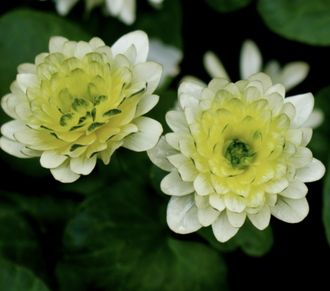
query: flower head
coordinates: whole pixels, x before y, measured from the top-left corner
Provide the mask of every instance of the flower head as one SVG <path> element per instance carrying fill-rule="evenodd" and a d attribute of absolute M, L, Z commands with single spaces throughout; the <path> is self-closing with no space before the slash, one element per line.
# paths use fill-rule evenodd
<path fill-rule="evenodd" d="M 225 79 L 214 79 L 206 86 L 189 81 L 183 82 L 179 88 L 179 104 L 176 109 L 167 113 L 166 120 L 172 131 L 160 140 L 156 147 L 148 152 L 150 158 L 158 167 L 170 172 L 161 182 L 161 188 L 164 193 L 172 196 L 167 209 L 167 221 L 170 228 L 177 233 L 191 233 L 202 227 L 211 225 L 215 236 L 220 241 L 226 241 L 234 235 L 248 218 L 255 227 L 261 230 L 268 226 L 271 215 L 286 222 L 295 223 L 305 218 L 309 209 L 306 199 L 307 189 L 304 183 L 320 179 L 324 173 L 324 165 L 313 157 L 311 152 L 306 146 L 311 139 L 312 129 L 301 127 L 312 111 L 314 100 L 311 93 L 285 98 L 285 88 L 281 84 L 272 85 L 271 79 L 262 72 L 251 76 L 246 80 L 231 83 Z"/>
<path fill-rule="evenodd" d="M 113 16 L 117 17 L 124 23 L 129 25 L 134 23 L 136 15 L 135 16 L 136 4 L 135 0 L 85 0 L 86 10 L 89 11 L 93 9 L 94 7 L 105 4 L 106 9 L 108 13 L 109 13 Z M 72 8 L 79 0 L 56 0 L 56 8 L 59 14 L 64 15 L 68 14 Z M 163 0 L 149 0 L 150 4 L 157 8 L 161 6 Z"/>
<path fill-rule="evenodd" d="M 148 50 L 148 37 L 143 31 L 136 31 L 123 36 L 110 48 L 100 38 L 94 38 L 87 42 L 74 42 L 62 37 L 52 37 L 49 43 L 49 52 L 38 55 L 34 64 L 24 64 L 18 67 L 18 74 L 11 86 L 11 93 L 3 97 L 1 105 L 5 112 L 14 119 L 1 127 L 2 136 L 0 140 L 0 145 L 3 150 L 17 157 L 26 158 L 39 156 L 42 167 L 49 168 L 56 179 L 65 182 L 73 182 L 83 175 L 89 174 L 95 166 L 98 157 L 107 165 L 114 151 L 122 146 L 135 151 L 143 151 L 149 149 L 155 145 L 162 131 L 161 125 L 155 120 L 141 116 L 154 107 L 158 101 L 158 96 L 152 94 L 159 82 L 161 75 L 161 66 L 156 63 L 146 61 Z"/>

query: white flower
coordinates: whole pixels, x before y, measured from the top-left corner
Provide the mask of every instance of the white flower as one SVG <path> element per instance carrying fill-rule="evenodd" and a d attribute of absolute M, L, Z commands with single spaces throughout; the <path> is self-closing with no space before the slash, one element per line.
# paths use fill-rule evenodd
<path fill-rule="evenodd" d="M 282 69 L 277 61 L 273 60 L 266 64 L 264 68 L 262 65 L 262 56 L 256 44 L 252 40 L 248 40 L 243 43 L 240 58 L 240 75 L 241 79 L 245 79 L 253 74 L 264 71 L 268 75 L 270 76 L 274 84 L 279 83 L 283 85 L 287 91 L 293 88 L 305 79 L 309 71 L 309 65 L 306 63 L 301 61 L 288 63 Z M 218 77 L 223 78 L 230 79 L 223 65 L 216 55 L 209 50 L 204 56 L 203 60 L 205 69 L 212 78 Z M 316 128 L 323 122 L 324 116 L 321 110 L 315 109 L 306 123 L 306 127 Z"/>
<path fill-rule="evenodd" d="M 134 23 L 136 15 L 136 0 L 85 0 L 86 10 L 89 11 L 93 9 L 94 7 L 105 4 L 106 10 L 113 16 L 117 17 L 126 24 L 130 25 L 130 24 Z M 56 6 L 57 10 L 60 15 L 66 15 L 79 0 L 56 0 Z M 149 0 L 150 4 L 157 8 L 161 6 L 163 0 Z"/>
<path fill-rule="evenodd" d="M 163 72 L 162 77 L 160 83 L 160 87 L 165 82 L 168 77 L 175 77 L 179 73 L 180 69 L 178 64 L 182 59 L 182 52 L 176 48 L 165 44 L 160 41 L 155 39 L 150 39 L 150 47 L 148 59 L 151 61 L 154 61 L 163 65 Z"/>
<path fill-rule="evenodd" d="M 179 103 L 176 109 L 167 113 L 166 120 L 172 131 L 161 138 L 157 146 L 147 153 L 154 164 L 166 171 L 171 172 L 161 181 L 161 188 L 164 193 L 172 196 L 167 209 L 167 223 L 172 230 L 182 234 L 194 232 L 203 227 L 211 225 L 215 236 L 219 241 L 224 242 L 233 237 L 248 218 L 256 228 L 261 230 L 267 227 L 272 215 L 284 221 L 291 223 L 299 222 L 305 218 L 309 210 L 306 198 L 307 188 L 304 183 L 318 180 L 323 176 L 325 169 L 321 162 L 313 158 L 311 151 L 306 146 L 312 137 L 312 128 L 301 127 L 312 112 L 314 101 L 313 95 L 309 93 L 285 98 L 285 89 L 281 84 L 272 85 L 271 79 L 263 73 L 251 75 L 248 79 L 234 83 L 222 78 L 212 80 L 207 87 L 192 81 L 183 82 L 178 89 Z"/>
<path fill-rule="evenodd" d="M 142 31 L 136 31 L 122 36 L 110 49 L 100 38 L 94 38 L 87 42 L 74 42 L 62 37 L 51 37 L 49 44 L 49 52 L 38 55 L 34 64 L 23 64 L 19 66 L 16 79 L 11 86 L 11 93 L 3 97 L 1 105 L 5 112 L 14 119 L 1 126 L 3 136 L 0 140 L 0 147 L 8 153 L 20 158 L 39 157 L 42 167 L 49 168 L 55 179 L 64 182 L 72 182 L 78 179 L 80 175 L 88 175 L 95 166 L 98 157 L 107 165 L 114 151 L 121 146 L 136 151 L 144 151 L 153 147 L 157 142 L 162 131 L 160 123 L 150 118 L 141 116 L 149 111 L 157 104 L 159 97 L 152 94 L 158 85 L 161 75 L 161 66 L 153 62 L 146 62 L 148 51 L 148 36 Z"/>

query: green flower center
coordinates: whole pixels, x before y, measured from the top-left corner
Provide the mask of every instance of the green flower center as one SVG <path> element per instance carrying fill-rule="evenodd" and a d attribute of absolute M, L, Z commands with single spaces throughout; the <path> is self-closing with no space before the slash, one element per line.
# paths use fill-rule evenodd
<path fill-rule="evenodd" d="M 232 167 L 236 169 L 243 169 L 249 166 L 254 159 L 255 158 L 255 154 L 252 150 L 250 146 L 244 142 L 236 138 L 230 141 L 224 153 L 225 158 L 229 161 Z"/>

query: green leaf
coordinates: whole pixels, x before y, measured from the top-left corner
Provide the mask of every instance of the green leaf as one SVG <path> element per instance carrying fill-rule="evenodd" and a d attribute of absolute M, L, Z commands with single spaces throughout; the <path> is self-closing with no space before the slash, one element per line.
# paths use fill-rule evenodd
<path fill-rule="evenodd" d="M 27 269 L 10 263 L 0 259 L 0 290 L 9 291 L 49 291 L 45 284 L 39 279 L 31 272 Z"/>
<path fill-rule="evenodd" d="M 21 211 L 11 206 L 6 206 L 3 202 L 0 206 L 0 256 L 21 265 L 27 266 L 35 270 L 39 270 L 43 267 L 42 262 L 42 257 L 40 244 L 35 232 L 31 225 Z M 1 290 L 7 290 L 5 289 L 0 289 Z"/>
<path fill-rule="evenodd" d="M 323 222 L 324 224 L 326 237 L 329 245 L 330 245 L 330 171 L 328 170 L 326 175 L 324 187 L 323 192 L 323 207 L 322 211 L 323 215 Z M 329 160 L 327 169 L 329 169 L 330 164 L 330 160 Z"/>
<path fill-rule="evenodd" d="M 145 291 L 152 290 L 226 290 L 226 268 L 223 260 L 217 252 L 200 243 L 187 241 L 181 241 L 170 237 L 167 227 L 160 218 L 165 216 L 164 212 L 160 210 L 162 205 L 158 196 L 147 192 L 139 183 L 128 181 L 107 189 L 99 195 L 89 198 L 82 206 L 78 214 L 67 227 L 64 238 L 65 248 L 65 254 L 62 262 L 58 265 L 57 273 L 62 291 L 71 290 L 141 290 Z"/>
<path fill-rule="evenodd" d="M 273 243 L 273 238 L 272 231 L 270 226 L 264 230 L 262 232 L 256 228 L 247 220 L 244 225 L 240 229 L 238 233 L 231 239 L 227 243 L 222 243 L 216 240 L 210 227 L 208 228 L 204 228 L 198 231 L 198 234 L 206 240 L 213 248 L 222 252 L 231 252 L 237 249 L 237 248 L 241 248 L 247 255 L 254 256 L 262 256 L 271 250 Z"/>
<path fill-rule="evenodd" d="M 237 243 L 245 253 L 251 256 L 262 256 L 271 250 L 273 243 L 273 237 L 272 230 L 270 226 L 265 229 L 261 231 L 256 228 L 248 221 L 247 221 L 235 237 Z"/>
<path fill-rule="evenodd" d="M 252 0 L 207 0 L 207 3 L 214 9 L 222 13 L 230 12 L 243 8 L 249 4 Z"/>
<path fill-rule="evenodd" d="M 0 17 L 0 37 L 1 41 L 0 50 L 1 59 L 0 66 L 0 95 L 7 93 L 11 82 L 15 80 L 16 69 L 19 64 L 26 62 L 33 62 L 36 55 L 48 50 L 48 44 L 50 36 L 58 35 L 70 38 L 72 40 L 86 40 L 90 37 L 84 33 L 80 28 L 64 18 L 48 13 L 35 11 L 26 9 L 12 11 Z"/>
<path fill-rule="evenodd" d="M 289 39 L 315 45 L 330 45 L 330 32 L 328 28 L 330 25 L 330 0 L 289 0 L 291 1 L 283 0 L 259 0 L 258 9 L 264 21 L 269 28 L 280 35 Z"/>
<path fill-rule="evenodd" d="M 161 39 L 165 44 L 172 45 L 178 48 L 182 48 L 183 44 L 182 41 L 182 37 L 181 33 L 182 29 L 181 25 L 182 21 L 182 11 L 180 1 L 174 0 L 167 0 L 163 2 L 161 9 L 155 9 L 144 12 L 143 10 L 139 11 L 137 19 L 134 25 L 135 29 L 142 29 L 148 33 L 149 37 Z"/>

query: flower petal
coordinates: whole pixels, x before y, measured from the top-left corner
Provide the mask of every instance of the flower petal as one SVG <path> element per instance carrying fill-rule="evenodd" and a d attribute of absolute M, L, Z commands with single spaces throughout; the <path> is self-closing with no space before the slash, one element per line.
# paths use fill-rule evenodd
<path fill-rule="evenodd" d="M 308 189 L 304 183 L 297 179 L 296 179 L 292 181 L 291 180 L 287 188 L 280 193 L 278 194 L 280 195 L 288 198 L 295 199 L 300 199 L 306 196 Z"/>
<path fill-rule="evenodd" d="M 167 207 L 167 223 L 171 230 L 177 233 L 184 234 L 191 233 L 200 229 L 202 225 L 200 223 L 198 219 L 197 208 L 195 204 L 193 195 L 189 195 L 182 197 L 171 197 L 171 198 Z"/>
<path fill-rule="evenodd" d="M 34 156 L 39 156 L 38 152 L 37 151 L 33 151 L 34 154 L 28 155 L 25 150 L 26 149 L 24 145 L 13 140 L 9 139 L 5 137 L 1 137 L 0 140 L 0 147 L 1 149 L 9 154 L 19 158 L 30 158 Z"/>
<path fill-rule="evenodd" d="M 184 132 L 188 133 L 189 131 L 189 130 L 185 116 L 183 112 L 181 111 L 176 111 L 172 110 L 167 112 L 165 118 L 166 116 L 166 121 L 169 127 L 175 132 L 179 131 L 180 132 Z"/>
<path fill-rule="evenodd" d="M 177 171 L 175 170 L 163 178 L 160 185 L 161 189 L 165 194 L 177 196 L 183 196 L 194 192 L 193 183 L 189 182 L 184 182 Z"/>
<path fill-rule="evenodd" d="M 208 73 L 212 78 L 224 78 L 228 80 L 230 80 L 230 79 L 221 61 L 213 52 L 209 51 L 204 54 L 203 61 L 204 67 Z"/>
<path fill-rule="evenodd" d="M 145 94 L 152 94 L 155 90 L 159 84 L 162 73 L 162 66 L 157 63 L 153 62 L 145 62 L 143 63 L 138 64 L 134 67 L 133 74 L 133 78 L 132 82 L 134 82 L 139 83 L 137 82 L 147 83 L 147 88 Z"/>
<path fill-rule="evenodd" d="M 155 146 L 158 141 L 161 134 L 163 130 L 161 124 L 157 121 L 153 119 L 146 117 L 140 117 L 134 120 L 135 125 L 138 127 L 138 132 L 132 134 L 126 137 L 124 141 L 123 147 L 135 151 L 139 152 L 148 150 Z"/>
<path fill-rule="evenodd" d="M 68 13 L 71 9 L 78 1 L 79 0 L 57 0 L 56 3 L 56 8 L 59 14 L 63 16 L 68 14 Z"/>
<path fill-rule="evenodd" d="M 90 174 L 94 168 L 95 167 L 97 158 L 95 154 L 94 156 L 88 159 L 87 159 L 83 157 L 74 158 L 70 160 L 70 169 L 77 174 L 86 175 Z"/>
<path fill-rule="evenodd" d="M 246 40 L 243 44 L 241 51 L 240 62 L 240 75 L 242 79 L 246 79 L 253 74 L 257 73 L 261 71 L 262 59 L 261 53 L 260 52 L 258 48 L 254 42 L 250 40 Z"/>
<path fill-rule="evenodd" d="M 324 120 L 324 112 L 319 109 L 314 109 L 308 119 L 304 122 L 302 126 L 304 127 L 311 128 L 316 128 L 320 126 Z"/>
<path fill-rule="evenodd" d="M 302 181 L 303 182 L 311 182 L 316 181 L 322 178 L 325 172 L 325 168 L 323 164 L 318 160 L 314 158 L 313 159 L 310 164 L 303 168 L 298 169 L 296 173 L 296 178 Z"/>
<path fill-rule="evenodd" d="M 216 220 L 219 215 L 219 212 L 211 207 L 207 207 L 209 208 L 198 208 L 198 219 L 202 226 L 206 227 L 210 225 Z"/>
<path fill-rule="evenodd" d="M 63 183 L 71 183 L 79 179 L 80 175 L 75 173 L 70 169 L 69 162 L 64 162 L 62 165 L 56 168 L 50 170 L 55 179 Z"/>
<path fill-rule="evenodd" d="M 309 206 L 307 201 L 306 198 L 297 199 L 283 198 L 282 199 L 278 199 L 278 200 L 275 206 L 271 208 L 271 213 L 277 218 L 283 221 L 290 223 L 297 223 L 303 220 L 307 215 L 309 211 Z"/>
<path fill-rule="evenodd" d="M 224 212 L 223 212 L 212 225 L 212 229 L 215 236 L 217 240 L 221 242 L 225 242 L 229 240 L 231 238 L 238 232 L 239 228 L 235 227 L 232 226 L 229 221 L 226 213 Z"/>
<path fill-rule="evenodd" d="M 308 74 L 309 70 L 309 66 L 307 63 L 303 62 L 291 62 L 284 66 L 283 70 L 282 70 L 280 78 L 281 78 L 281 83 L 285 86 L 286 90 L 290 90 L 291 89 L 300 83 L 305 79 Z"/>
<path fill-rule="evenodd" d="M 293 121 L 293 126 L 295 127 L 299 127 L 306 122 L 311 114 L 314 106 L 314 98 L 312 94 L 311 93 L 307 93 L 305 94 L 297 95 L 290 97 L 285 98 L 284 102 L 286 103 L 288 102 L 292 103 L 295 107 L 296 111 L 296 114 Z"/>
<path fill-rule="evenodd" d="M 40 158 L 40 163 L 42 167 L 50 169 L 59 167 L 67 158 L 67 156 L 58 154 L 54 151 L 46 151 L 44 152 L 43 152 Z"/>
<path fill-rule="evenodd" d="M 214 192 L 214 190 L 211 183 L 209 178 L 205 175 L 201 174 L 199 174 L 195 179 L 193 184 L 195 189 L 198 194 L 204 196 L 210 194 Z"/>
<path fill-rule="evenodd" d="M 64 45 L 68 40 L 67 38 L 60 36 L 54 36 L 50 38 L 49 45 L 49 52 L 51 53 L 58 52 L 62 52 L 63 50 Z"/>
<path fill-rule="evenodd" d="M 138 30 L 129 33 L 123 36 L 116 41 L 111 48 L 112 52 L 114 56 L 118 54 L 124 54 L 127 49 L 132 45 L 134 45 L 136 49 L 137 53 L 136 63 L 138 63 L 145 62 L 147 58 L 149 49 L 149 42 L 148 37 L 146 33 L 140 30 Z"/>
<path fill-rule="evenodd" d="M 159 96 L 157 95 L 144 95 L 139 102 L 136 109 L 135 116 L 137 117 L 149 112 L 151 109 L 155 107 L 159 100 Z"/>
<path fill-rule="evenodd" d="M 228 220 L 233 227 L 240 227 L 244 224 L 246 217 L 246 212 L 236 213 L 238 212 L 233 212 L 227 209 L 226 213 L 227 213 Z"/>
<path fill-rule="evenodd" d="M 165 137 L 161 137 L 157 145 L 147 152 L 148 155 L 151 161 L 156 165 L 163 170 L 167 171 L 171 171 L 173 169 L 173 165 L 168 161 L 167 157 L 179 153 L 174 149 L 166 142 Z"/>
<path fill-rule="evenodd" d="M 254 214 L 248 214 L 248 217 L 251 222 L 254 226 L 260 230 L 262 230 L 266 228 L 269 224 L 271 216 L 271 212 L 269 206 L 266 205 L 256 213 Z"/>

